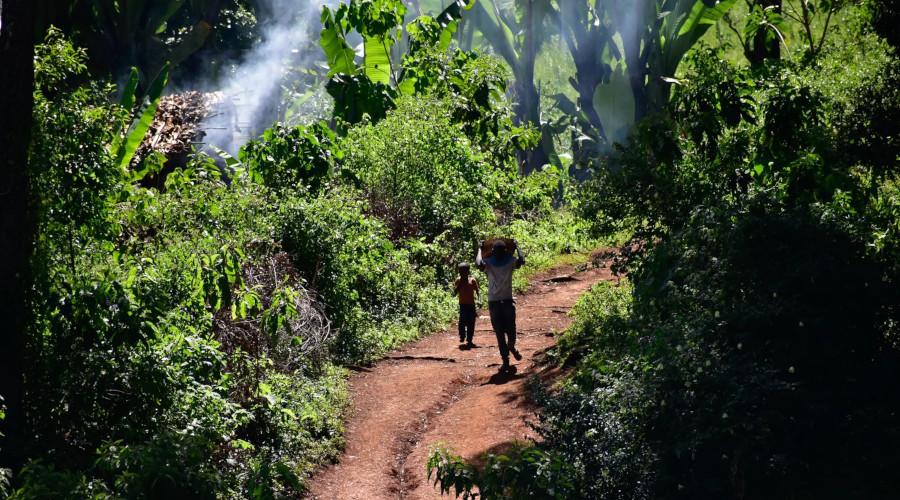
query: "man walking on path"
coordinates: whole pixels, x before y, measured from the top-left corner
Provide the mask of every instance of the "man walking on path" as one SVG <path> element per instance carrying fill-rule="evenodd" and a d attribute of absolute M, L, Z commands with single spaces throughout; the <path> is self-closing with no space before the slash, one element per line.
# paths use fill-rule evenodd
<path fill-rule="evenodd" d="M 476 261 L 477 267 L 486 273 L 488 280 L 488 298 L 489 312 L 492 326 L 495 332 L 502 361 L 501 371 L 506 372 L 509 368 L 509 354 L 512 353 L 516 360 L 521 360 L 522 356 L 515 347 L 516 341 L 516 312 L 512 286 L 512 277 L 514 270 L 520 268 L 525 262 L 517 243 L 513 240 L 516 248 L 517 258 L 515 259 L 508 253 L 505 241 L 497 238 L 493 243 L 491 256 L 483 260 L 481 245 L 479 245 Z"/>

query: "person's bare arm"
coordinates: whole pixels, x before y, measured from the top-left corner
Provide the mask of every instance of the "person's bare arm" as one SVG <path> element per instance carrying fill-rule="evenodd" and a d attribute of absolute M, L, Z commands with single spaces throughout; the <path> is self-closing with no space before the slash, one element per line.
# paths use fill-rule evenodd
<path fill-rule="evenodd" d="M 483 240 L 479 243 L 478 250 L 475 261 L 476 266 L 482 271 L 486 270 L 485 269 L 485 266 L 482 257 L 482 250 L 481 248 L 483 244 Z"/>
<path fill-rule="evenodd" d="M 515 244 L 516 248 L 517 256 L 516 269 L 520 268 L 521 267 L 525 264 L 525 260 L 520 250 L 520 248 L 516 240 L 513 240 Z"/>

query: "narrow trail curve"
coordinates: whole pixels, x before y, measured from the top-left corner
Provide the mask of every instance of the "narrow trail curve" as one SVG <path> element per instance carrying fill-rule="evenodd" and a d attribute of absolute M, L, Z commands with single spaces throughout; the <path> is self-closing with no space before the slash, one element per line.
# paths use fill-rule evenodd
<path fill-rule="evenodd" d="M 527 399 L 526 379 L 535 373 L 548 380 L 558 374 L 534 364 L 533 360 L 556 342 L 554 333 L 567 327 L 571 320 L 566 314 L 579 296 L 597 281 L 614 279 L 607 268 L 579 270 L 569 266 L 546 271 L 533 278 L 530 291 L 517 296 L 518 347 L 523 356 L 522 361 L 511 360 L 516 371 L 510 374 L 499 374 L 500 358 L 486 309 L 479 311 L 474 340 L 476 347 L 469 349 L 458 343 L 456 326 L 407 345 L 370 368 L 362 369 L 351 377 L 350 388 L 353 407 L 346 428 L 346 448 L 338 462 L 321 470 L 312 478 L 305 498 L 309 500 L 380 500 L 384 499 L 425 500 L 442 498 L 426 476 L 426 462 L 431 446 L 442 442 L 464 458 L 477 459 L 487 452 L 504 452 L 511 441 L 528 439 L 530 430 L 524 422 L 533 417 L 532 407 Z"/>

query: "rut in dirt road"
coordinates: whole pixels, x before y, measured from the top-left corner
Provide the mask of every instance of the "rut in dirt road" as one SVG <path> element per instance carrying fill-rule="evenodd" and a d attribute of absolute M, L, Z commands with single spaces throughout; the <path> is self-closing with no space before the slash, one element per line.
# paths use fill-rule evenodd
<path fill-rule="evenodd" d="M 510 373 L 499 373 L 500 358 L 495 337 L 485 310 L 480 310 L 472 349 L 458 343 L 456 326 L 406 346 L 370 368 L 362 369 L 350 379 L 352 410 L 346 426 L 346 449 L 336 464 L 323 469 L 311 480 L 306 498 L 312 500 L 351 499 L 369 500 L 392 499 L 416 500 L 442 498 L 426 476 L 426 461 L 432 446 L 439 443 L 452 448 L 457 455 L 476 460 L 486 452 L 504 452 L 511 442 L 529 439 L 529 429 L 525 422 L 533 417 L 532 407 L 527 398 L 526 379 L 535 374 L 548 379 L 556 374 L 532 363 L 539 354 L 555 344 L 555 333 L 568 326 L 570 319 L 566 314 L 579 296 L 597 281 L 614 279 L 608 269 L 577 270 L 567 267 L 545 272 L 532 279 L 531 290 L 517 297 L 517 346 L 524 357 L 514 364 Z"/>

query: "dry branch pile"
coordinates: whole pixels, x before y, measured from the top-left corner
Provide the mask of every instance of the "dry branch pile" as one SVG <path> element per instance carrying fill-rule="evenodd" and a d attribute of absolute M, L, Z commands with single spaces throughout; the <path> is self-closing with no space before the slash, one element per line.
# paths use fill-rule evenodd
<path fill-rule="evenodd" d="M 137 164 L 152 151 L 157 151 L 169 159 L 190 153 L 193 145 L 199 143 L 205 134 L 200 126 L 211 112 L 209 94 L 192 91 L 186 93 L 170 95 L 161 98 L 155 115 L 150 127 L 141 144 L 137 150 L 132 163 Z"/>
<path fill-rule="evenodd" d="M 215 313 L 213 328 L 222 350 L 231 358 L 241 354 L 257 360 L 266 356 L 285 372 L 316 365 L 325 359 L 328 345 L 332 334 L 331 325 L 325 314 L 323 305 L 315 300 L 311 293 L 303 287 L 287 254 L 280 252 L 256 264 L 244 266 L 242 273 L 245 286 L 259 294 L 261 310 L 270 310 L 273 305 L 273 298 L 278 288 L 288 286 L 297 292 L 293 305 L 294 312 L 275 332 L 265 332 L 260 322 L 262 312 L 243 319 L 234 318 L 227 307 Z"/>

